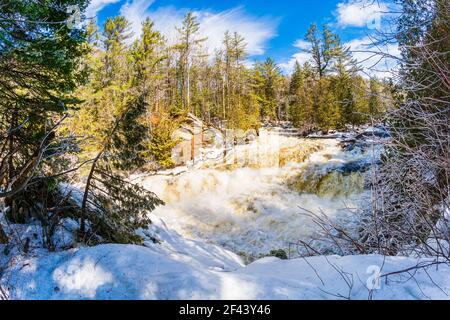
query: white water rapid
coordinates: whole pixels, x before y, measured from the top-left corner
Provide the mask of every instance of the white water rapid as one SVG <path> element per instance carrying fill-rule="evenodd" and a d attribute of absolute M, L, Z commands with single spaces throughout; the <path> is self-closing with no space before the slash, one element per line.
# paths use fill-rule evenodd
<path fill-rule="evenodd" d="M 248 257 L 257 257 L 278 249 L 287 249 L 289 244 L 305 238 L 315 230 L 315 226 L 299 207 L 318 213 L 320 209 L 330 217 L 345 216 L 346 208 L 358 206 L 363 191 L 364 181 L 360 172 L 346 174 L 338 173 L 335 169 L 348 162 L 369 157 L 365 153 L 343 151 L 336 139 L 302 139 L 294 137 L 285 137 L 273 132 L 264 131 L 258 139 L 250 145 L 238 146 L 226 163 L 214 161 L 206 162 L 180 175 L 174 176 L 142 176 L 138 178 L 143 186 L 154 192 L 166 202 L 166 205 L 158 208 L 153 212 L 182 235 L 190 238 L 207 240 Z"/>

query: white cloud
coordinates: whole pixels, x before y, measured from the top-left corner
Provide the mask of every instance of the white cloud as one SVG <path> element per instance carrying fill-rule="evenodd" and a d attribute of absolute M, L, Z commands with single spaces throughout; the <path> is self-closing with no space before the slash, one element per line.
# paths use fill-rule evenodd
<path fill-rule="evenodd" d="M 146 12 L 154 2 L 154 0 L 135 0 L 131 2 L 127 1 L 121 8 L 120 11 L 120 15 L 124 16 L 130 23 L 134 36 L 139 35 L 141 31 L 142 26 L 142 22 L 146 19 Z"/>
<path fill-rule="evenodd" d="M 360 39 L 355 39 L 345 43 L 345 46 L 350 48 L 350 50 L 355 58 L 363 69 L 363 74 L 366 75 L 382 77 L 390 76 L 397 71 L 398 63 L 396 57 L 400 57 L 400 51 L 397 44 L 390 43 L 388 44 L 379 44 L 368 36 Z"/>
<path fill-rule="evenodd" d="M 267 18 L 254 17 L 246 14 L 242 8 L 240 7 L 218 13 L 214 13 L 205 11 L 197 13 L 201 26 L 200 32 L 208 38 L 207 45 L 210 51 L 221 46 L 225 31 L 237 32 L 246 39 L 247 49 L 250 55 L 260 55 L 264 53 L 266 48 L 267 42 L 271 39 L 276 36 L 276 30 L 277 22 Z"/>
<path fill-rule="evenodd" d="M 92 18 L 96 17 L 97 13 L 99 12 L 105 7 L 110 4 L 116 3 L 120 1 L 121 0 L 91 0 L 86 10 L 86 17 L 88 18 Z"/>
<path fill-rule="evenodd" d="M 348 0 L 348 1 L 339 3 L 337 6 L 337 11 L 338 25 L 342 27 L 346 27 L 350 26 L 357 27 L 364 27 L 375 28 L 379 29 L 381 22 L 382 17 L 386 14 L 389 9 L 388 3 L 371 0 Z"/>
<path fill-rule="evenodd" d="M 205 44 L 209 54 L 213 54 L 214 50 L 221 47 L 224 34 L 226 31 L 237 32 L 246 39 L 248 53 L 251 55 L 260 55 L 264 53 L 268 41 L 276 36 L 277 21 L 266 17 L 255 17 L 247 14 L 242 7 L 238 7 L 220 12 L 214 12 L 209 10 L 195 11 L 194 12 L 200 24 L 200 31 L 201 37 L 207 37 L 208 39 Z M 176 27 L 180 27 L 185 14 L 190 10 L 186 9 L 179 9 L 171 6 L 158 8 L 152 11 L 151 5 L 155 2 L 152 0 L 132 0 L 121 7 L 120 14 L 126 17 L 132 24 L 132 28 L 135 36 L 139 36 L 142 22 L 148 17 L 153 20 L 157 29 L 171 42 L 175 42 L 177 35 Z"/>
<path fill-rule="evenodd" d="M 311 45 L 308 41 L 300 39 L 294 42 L 294 47 L 304 50 L 306 50 L 310 49 Z"/>
<path fill-rule="evenodd" d="M 293 72 L 296 62 L 300 63 L 301 65 L 309 61 L 311 57 L 309 53 L 308 53 L 304 51 L 310 49 L 311 46 L 309 42 L 305 41 L 306 40 L 299 39 L 294 42 L 293 46 L 296 48 L 300 49 L 300 51 L 291 56 L 291 58 L 287 61 L 279 64 L 284 73 L 289 74 Z"/>
<path fill-rule="evenodd" d="M 290 74 L 293 72 L 296 62 L 300 63 L 301 65 L 310 60 L 310 56 L 308 53 L 304 52 L 299 52 L 293 55 L 292 55 L 291 59 L 286 62 L 283 62 L 279 64 L 280 67 L 285 74 Z"/>
<path fill-rule="evenodd" d="M 361 73 L 364 76 L 373 76 L 384 77 L 392 75 L 397 69 L 397 60 L 394 58 L 400 56 L 400 52 L 397 44 L 379 44 L 375 45 L 373 40 L 369 37 L 366 37 L 358 39 L 354 39 L 343 44 L 345 48 L 350 48 L 354 58 L 358 61 L 359 65 L 362 69 Z M 308 49 L 311 46 L 305 40 L 298 40 L 293 45 L 301 50 L 290 57 L 289 61 L 279 64 L 285 73 L 290 74 L 294 69 L 295 63 L 298 62 L 301 64 L 311 60 L 310 54 L 304 51 Z"/>
<path fill-rule="evenodd" d="M 173 43 L 176 41 L 178 33 L 175 27 L 180 27 L 183 19 L 188 10 L 180 9 L 170 6 L 166 7 L 158 8 L 157 10 L 144 13 L 144 17 L 149 17 L 155 23 L 155 27 L 168 39 L 169 43 Z M 136 32 L 137 36 L 141 33 L 140 32 Z"/>

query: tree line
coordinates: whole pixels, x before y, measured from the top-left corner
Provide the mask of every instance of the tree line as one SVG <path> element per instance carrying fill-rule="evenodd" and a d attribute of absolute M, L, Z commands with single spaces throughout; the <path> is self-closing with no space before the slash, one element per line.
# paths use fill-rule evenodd
<path fill-rule="evenodd" d="M 314 216 L 315 221 L 324 231 L 321 235 L 326 241 L 336 244 L 335 251 L 341 255 L 358 254 L 381 254 L 387 256 L 413 256 L 428 259 L 427 267 L 450 263 L 450 231 L 448 215 L 450 211 L 449 204 L 449 155 L 450 129 L 449 125 L 450 107 L 450 8 L 447 0 L 405 0 L 399 2 L 400 6 L 395 30 L 381 35 L 383 41 L 398 41 L 401 54 L 397 59 L 400 65 L 400 71 L 394 77 L 391 89 L 392 105 L 382 117 L 391 135 L 381 157 L 381 164 L 372 168 L 370 186 L 371 192 L 369 201 L 370 205 L 356 213 L 360 219 L 356 232 L 352 236 L 348 231 L 347 226 L 323 215 Z M 394 274 L 403 274 L 414 277 L 415 272 L 425 268 L 419 264 L 405 270 L 398 270 Z M 303 245 L 317 254 L 328 254 L 330 251 L 317 251 L 305 241 Z M 378 52 L 381 58 L 389 56 L 387 52 Z"/>
<path fill-rule="evenodd" d="M 172 140 L 172 134 L 188 113 L 194 114 L 209 125 L 230 129 L 259 129 L 262 124 L 289 121 L 304 131 L 338 129 L 367 123 L 371 118 L 380 116 L 389 105 L 390 85 L 376 78 L 366 79 L 359 74 L 360 69 L 349 49 L 344 46 L 338 36 L 326 26 L 320 32 L 315 24 L 307 31 L 306 38 L 310 45 L 311 61 L 301 65 L 297 61 L 292 75 L 285 75 L 272 58 L 249 65 L 246 41 L 238 32 L 226 32 L 223 36 L 222 46 L 216 49 L 213 56 L 209 55 L 205 46 L 206 38 L 201 36 L 199 23 L 194 13 L 188 13 L 177 30 L 178 34 L 176 43 L 169 43 L 149 18 L 142 23 L 141 34 L 134 41 L 129 22 L 122 16 L 108 18 L 101 29 L 92 21 L 87 28 L 87 45 L 89 52 L 83 65 L 90 75 L 84 86 L 76 94 L 84 103 L 74 114 L 70 128 L 78 134 L 94 137 L 99 142 L 108 131 L 116 116 L 125 110 L 128 103 L 141 103 L 139 110 L 125 118 L 122 139 L 116 144 L 122 148 L 132 148 L 137 156 L 133 158 L 134 167 L 140 167 L 145 163 L 156 163 L 162 167 L 171 165 L 170 152 L 176 142 Z M 86 146 L 87 151 L 94 151 L 99 148 L 91 143 Z M 132 152 L 123 149 L 124 155 Z"/>
<path fill-rule="evenodd" d="M 237 33 L 225 32 L 222 45 L 212 57 L 205 53 L 205 39 L 201 36 L 199 23 L 192 13 L 187 14 L 178 31 L 177 43 L 169 43 L 149 19 L 143 22 L 141 35 L 133 41 L 129 22 L 123 17 L 108 18 L 100 31 L 94 22 L 81 29 L 68 28 L 67 21 L 71 16 L 66 9 L 68 5 L 78 5 L 82 11 L 87 7 L 87 0 L 49 0 L 46 5 L 28 1 L 4 0 L 0 7 L 0 195 L 5 207 L 5 216 L 8 222 L 22 223 L 34 218 L 41 222 L 47 247 L 51 248 L 52 235 L 62 218 L 71 217 L 80 221 L 79 240 L 89 243 L 108 242 L 135 243 L 141 241 L 134 231 L 149 224 L 147 213 L 163 202 L 155 195 L 126 180 L 128 172 L 156 163 L 158 167 L 171 166 L 170 152 L 175 144 L 172 134 L 188 113 L 193 113 L 206 123 L 223 128 L 258 129 L 263 123 L 291 121 L 298 127 L 306 130 L 342 128 L 348 125 L 358 125 L 380 115 L 389 106 L 387 96 L 391 94 L 392 85 L 376 79 L 365 79 L 358 74 L 358 67 L 350 52 L 327 26 L 320 31 L 314 24 L 306 34 L 311 61 L 302 65 L 297 64 L 292 75 L 284 75 L 272 58 L 249 66 L 245 39 Z M 84 182 L 80 198 L 61 186 L 74 180 Z M 8 242 L 8 235 L 0 226 L 0 242 Z"/>

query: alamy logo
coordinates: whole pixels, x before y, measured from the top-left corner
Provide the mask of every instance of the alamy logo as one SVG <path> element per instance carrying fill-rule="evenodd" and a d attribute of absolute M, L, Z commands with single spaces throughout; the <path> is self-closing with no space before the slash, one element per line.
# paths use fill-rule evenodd
<path fill-rule="evenodd" d="M 378 13 L 374 13 L 373 17 L 368 21 L 367 22 L 367 28 L 371 30 L 380 30 L 381 28 L 381 24 L 382 16 L 380 12 L 376 12 Z"/>
<path fill-rule="evenodd" d="M 70 15 L 67 20 L 67 26 L 69 29 L 73 29 L 78 27 L 81 23 L 81 11 L 78 5 L 69 5 L 66 12 Z"/>

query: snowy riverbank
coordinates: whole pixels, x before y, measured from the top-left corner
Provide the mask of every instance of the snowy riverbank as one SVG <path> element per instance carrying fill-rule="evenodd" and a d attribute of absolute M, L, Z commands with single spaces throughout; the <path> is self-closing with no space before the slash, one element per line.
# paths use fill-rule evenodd
<path fill-rule="evenodd" d="M 268 299 L 367 299 L 371 296 L 375 299 L 448 299 L 450 292 L 450 268 L 445 265 L 418 270 L 412 278 L 408 273 L 381 278 L 380 287 L 370 293 L 379 267 L 382 275 L 414 267 L 419 263 L 428 264 L 429 260 L 402 257 L 360 256 L 339 257 L 335 256 L 288 260 L 280 260 L 276 258 L 263 258 L 245 267 L 238 256 L 219 247 L 201 242 L 188 240 L 167 228 L 161 220 L 153 217 L 155 223 L 149 232 L 157 235 L 162 243 L 157 245 L 149 241 L 146 247 L 126 245 L 103 245 L 90 248 L 79 248 L 53 253 L 42 250 L 31 250 L 28 255 L 18 255 L 8 262 L 8 267 L 3 273 L 0 282 L 10 299 L 193 299 L 223 299 L 227 300 Z M 6 257 L 2 256 L 1 262 L 6 263 Z"/>
<path fill-rule="evenodd" d="M 437 264 L 431 258 L 366 256 L 321 256 L 284 260 L 272 257 L 260 258 L 275 249 L 286 249 L 289 243 L 309 236 L 314 230 L 313 224 L 304 216 L 300 215 L 298 206 L 313 210 L 320 208 L 331 218 L 345 219 L 342 202 L 357 205 L 362 193 L 360 171 L 379 154 L 379 148 L 368 148 L 356 143 L 342 147 L 341 141 L 334 139 L 305 139 L 268 135 L 263 142 L 238 147 L 225 163 L 211 161 L 174 175 L 136 176 L 133 180 L 158 193 L 168 203 L 150 214 L 153 224 L 138 233 L 146 239 L 144 246 L 124 245 L 101 245 L 93 247 L 74 247 L 74 234 L 79 227 L 76 221 L 65 219 L 57 229 L 52 240 L 56 247 L 55 253 L 42 249 L 42 231 L 38 223 L 23 225 L 9 225 L 0 214 L 0 221 L 12 240 L 10 246 L 0 245 L 0 298 L 19 299 L 274 299 L 450 299 L 450 266 Z M 348 220 L 349 226 L 355 221 Z"/>

